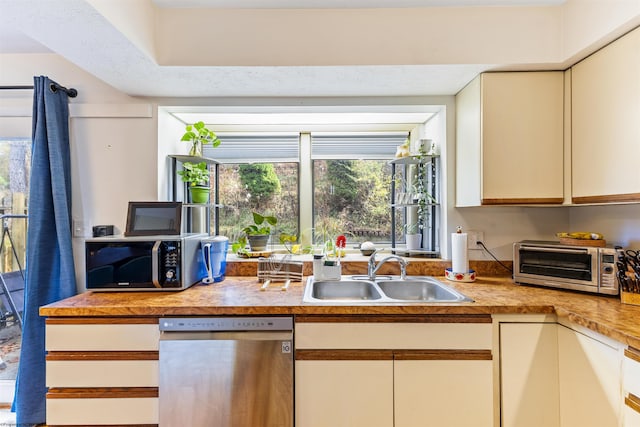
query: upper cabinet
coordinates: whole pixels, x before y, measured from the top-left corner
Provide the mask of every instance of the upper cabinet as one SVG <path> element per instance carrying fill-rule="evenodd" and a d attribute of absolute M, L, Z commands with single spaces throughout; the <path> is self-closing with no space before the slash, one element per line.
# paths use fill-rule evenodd
<path fill-rule="evenodd" d="M 571 68 L 572 102 L 572 203 L 595 203 L 640 202 L 640 97 L 640 27 L 578 63 Z"/>
<path fill-rule="evenodd" d="M 562 71 L 545 71 L 541 72 L 501 72 L 481 74 L 456 95 L 456 206 L 504 205 L 517 204 L 537 205 L 544 204 L 562 204 L 564 199 L 563 182 L 563 131 L 564 79 Z"/>

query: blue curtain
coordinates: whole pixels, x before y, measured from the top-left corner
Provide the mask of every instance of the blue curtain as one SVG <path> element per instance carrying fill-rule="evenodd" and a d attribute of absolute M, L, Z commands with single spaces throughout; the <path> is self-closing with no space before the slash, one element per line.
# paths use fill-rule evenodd
<path fill-rule="evenodd" d="M 32 153 L 26 253 L 26 266 L 22 340 L 14 403 L 13 407 L 16 413 L 17 424 L 21 426 L 40 424 L 46 422 L 45 399 L 47 390 L 45 382 L 45 321 L 39 314 L 39 307 L 76 294 L 76 286 L 71 234 L 71 194 L 68 95 L 62 90 L 51 90 L 56 84 L 47 77 L 34 77 L 34 91 L 32 137 Z"/>

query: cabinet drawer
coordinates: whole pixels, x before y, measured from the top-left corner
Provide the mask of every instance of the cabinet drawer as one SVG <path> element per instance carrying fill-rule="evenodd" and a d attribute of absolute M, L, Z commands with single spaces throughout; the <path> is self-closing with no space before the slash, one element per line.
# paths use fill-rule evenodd
<path fill-rule="evenodd" d="M 623 369 L 623 386 L 625 393 L 631 393 L 637 396 L 640 396 L 640 350 L 632 348 L 628 348 L 624 350 Z"/>
<path fill-rule="evenodd" d="M 623 407 L 623 427 L 640 427 L 640 397 L 630 394 L 625 399 L 625 404 Z"/>
<path fill-rule="evenodd" d="M 82 361 L 56 361 L 46 361 L 46 387 L 158 387 L 158 360 L 152 360 Z"/>
<path fill-rule="evenodd" d="M 159 340 L 159 328 L 157 324 L 46 324 L 46 351 L 124 351 L 128 350 L 157 351 Z"/>
<path fill-rule="evenodd" d="M 295 330 L 295 337 L 296 349 L 492 349 L 492 323 L 296 323 Z"/>
<path fill-rule="evenodd" d="M 47 420 L 47 425 L 119 425 L 124 426 L 133 424 L 140 425 L 158 424 L 158 398 L 105 398 L 71 399 L 61 398 L 52 399 L 48 398 L 46 402 Z"/>

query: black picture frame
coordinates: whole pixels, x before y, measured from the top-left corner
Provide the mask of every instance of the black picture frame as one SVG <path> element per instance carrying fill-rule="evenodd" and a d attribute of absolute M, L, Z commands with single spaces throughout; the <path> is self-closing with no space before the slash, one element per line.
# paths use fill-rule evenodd
<path fill-rule="evenodd" d="M 128 208 L 125 236 L 177 235 L 181 234 L 181 226 L 182 202 L 139 202 L 129 201 Z"/>

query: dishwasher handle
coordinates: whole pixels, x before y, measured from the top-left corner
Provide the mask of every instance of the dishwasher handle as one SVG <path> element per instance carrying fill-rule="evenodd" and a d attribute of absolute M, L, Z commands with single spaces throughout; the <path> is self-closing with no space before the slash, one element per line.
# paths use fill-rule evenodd
<path fill-rule="evenodd" d="M 294 339 L 292 331 L 240 331 L 231 331 L 227 332 L 223 331 L 208 331 L 186 332 L 162 331 L 160 337 L 160 341 L 177 340 L 209 340 L 262 341 L 285 341 Z"/>

